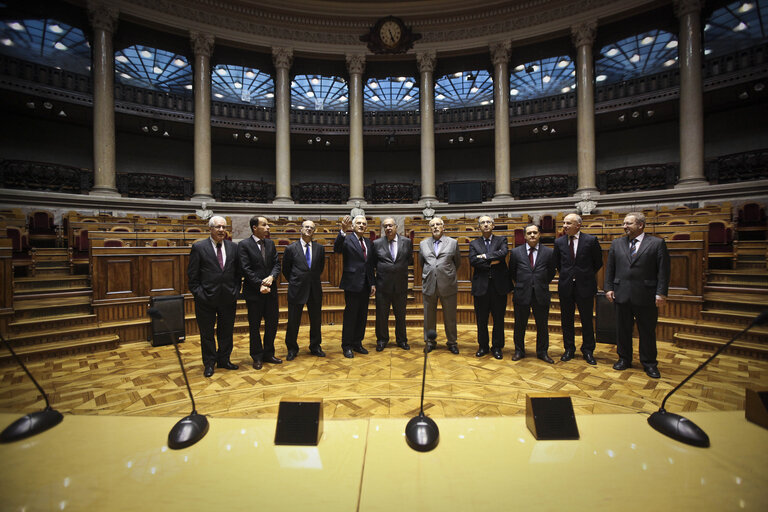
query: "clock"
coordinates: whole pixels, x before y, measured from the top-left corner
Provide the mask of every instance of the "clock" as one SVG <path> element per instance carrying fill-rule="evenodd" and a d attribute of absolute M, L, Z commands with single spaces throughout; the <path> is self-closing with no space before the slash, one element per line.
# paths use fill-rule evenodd
<path fill-rule="evenodd" d="M 402 20 L 393 16 L 389 16 L 379 20 L 374 26 L 370 28 L 369 33 L 360 36 L 360 40 L 367 43 L 368 48 L 374 53 L 381 54 L 391 54 L 404 53 L 413 47 L 413 42 L 421 38 L 421 34 L 413 34 L 409 28 L 405 26 Z"/>

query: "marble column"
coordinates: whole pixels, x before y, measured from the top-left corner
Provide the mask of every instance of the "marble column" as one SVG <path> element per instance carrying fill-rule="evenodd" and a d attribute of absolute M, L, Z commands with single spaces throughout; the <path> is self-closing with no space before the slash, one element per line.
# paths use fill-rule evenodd
<path fill-rule="evenodd" d="M 704 173 L 703 122 L 702 50 L 701 11 L 703 0 L 676 0 L 675 5 L 676 14 L 680 20 L 679 41 L 678 47 L 680 72 L 680 177 L 676 189 L 707 184 Z"/>
<path fill-rule="evenodd" d="M 272 48 L 273 62 L 276 70 L 275 87 L 276 135 L 276 196 L 273 203 L 293 203 L 291 196 L 291 166 L 290 143 L 290 104 L 291 100 L 290 77 L 290 69 L 293 59 L 293 51 L 289 48 Z"/>
<path fill-rule="evenodd" d="M 194 57 L 193 77 L 194 85 L 194 189 L 193 200 L 212 200 L 212 182 L 211 171 L 211 78 L 210 59 L 214 45 L 214 35 L 195 32 L 191 32 L 190 36 Z"/>
<path fill-rule="evenodd" d="M 421 165 L 421 188 L 420 203 L 437 200 L 435 192 L 436 188 L 435 163 L 434 122 L 435 105 L 434 100 L 434 70 L 436 63 L 436 51 L 421 52 L 417 54 L 418 69 L 420 74 L 420 122 L 421 136 L 420 143 Z"/>
<path fill-rule="evenodd" d="M 491 43 L 490 50 L 494 71 L 493 87 L 494 91 L 495 147 L 495 188 L 494 201 L 511 199 L 510 168 L 509 104 L 510 85 L 509 80 L 509 60 L 511 48 L 511 41 Z"/>
<path fill-rule="evenodd" d="M 350 189 L 348 205 L 357 202 L 365 205 L 364 192 L 364 163 L 363 140 L 363 73 L 365 66 L 365 56 L 361 54 L 346 54 L 346 61 L 349 74 L 348 86 L 349 102 L 350 167 L 349 184 Z"/>
<path fill-rule="evenodd" d="M 573 42 L 576 49 L 576 59 L 575 68 L 576 72 L 577 118 L 577 168 L 578 192 L 582 195 L 593 193 L 597 193 L 596 182 L 596 161 L 594 91 L 594 70 L 593 47 L 596 35 L 596 22 L 587 22 L 571 28 Z"/>
<path fill-rule="evenodd" d="M 90 193 L 96 195 L 119 196 L 116 185 L 116 170 L 114 80 L 114 55 L 112 38 L 118 19 L 118 11 L 97 2 L 88 2 L 88 12 L 93 32 L 92 56 L 93 110 L 94 186 Z"/>

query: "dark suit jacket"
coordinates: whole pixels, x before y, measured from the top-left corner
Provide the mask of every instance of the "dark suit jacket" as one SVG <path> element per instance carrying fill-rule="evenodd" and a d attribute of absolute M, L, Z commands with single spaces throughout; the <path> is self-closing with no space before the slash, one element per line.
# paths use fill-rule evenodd
<path fill-rule="evenodd" d="M 187 271 L 189 288 L 196 300 L 206 303 L 213 304 L 226 301 L 235 302 L 240 289 L 241 277 L 238 259 L 238 244 L 228 240 L 223 241 L 226 256 L 225 265 L 223 269 L 219 265 L 215 250 L 210 238 L 194 243 L 191 249 Z"/>
<path fill-rule="evenodd" d="M 665 241 L 660 238 L 646 234 L 634 258 L 630 258 L 630 240 L 628 236 L 623 236 L 613 240 L 609 252 L 606 269 L 604 287 L 605 291 L 614 291 L 616 302 L 650 306 L 655 304 L 655 295 L 667 296 L 670 274 L 670 261 Z"/>
<path fill-rule="evenodd" d="M 343 270 L 339 286 L 346 291 L 355 292 L 369 291 L 371 286 L 375 285 L 375 279 L 376 255 L 371 240 L 367 238 L 362 238 L 366 245 L 367 261 L 363 256 L 362 248 L 355 233 L 351 232 L 344 237 L 340 232 L 334 242 L 334 252 L 342 254 L 343 262 Z"/>
<path fill-rule="evenodd" d="M 277 281 L 280 271 L 280 264 L 274 242 L 269 239 L 264 239 L 265 258 L 262 258 L 261 252 L 254 238 L 250 236 L 239 243 L 239 257 L 241 270 L 244 280 L 243 295 L 246 300 L 257 300 L 265 297 L 265 294 L 260 293 L 261 281 L 269 275 L 273 275 L 273 284 L 269 296 L 277 296 Z"/>
<path fill-rule="evenodd" d="M 313 240 L 311 246 L 311 268 L 307 266 L 305 254 L 302 249 L 301 241 L 294 242 L 287 246 L 284 252 L 283 259 L 282 272 L 288 282 L 287 299 L 290 304 L 305 304 L 309 301 L 316 302 L 322 302 L 322 292 L 321 275 L 324 269 L 325 261 L 324 248 L 321 243 Z"/>
<path fill-rule="evenodd" d="M 509 276 L 507 264 L 508 246 L 506 237 L 493 235 L 491 239 L 491 246 L 486 258 L 478 258 L 478 254 L 486 254 L 486 246 L 484 237 L 480 237 L 470 242 L 469 251 L 469 260 L 473 270 L 471 294 L 474 296 L 482 296 L 488 293 L 489 282 L 491 283 L 495 292 L 501 295 L 506 295 L 509 291 Z M 500 261 L 492 266 L 492 261 Z"/>
<path fill-rule="evenodd" d="M 514 287 L 514 303 L 524 305 L 531 305 L 535 296 L 536 303 L 544 305 L 549 303 L 551 299 L 549 285 L 556 272 L 553 250 L 539 243 L 539 249 L 534 268 L 531 268 L 528 256 L 529 245 L 526 243 L 517 247 L 510 252 L 509 274 Z"/>
<path fill-rule="evenodd" d="M 412 243 L 409 238 L 397 235 L 397 252 L 395 260 L 393 262 L 389 246 L 389 242 L 385 236 L 379 238 L 372 243 L 376 252 L 377 267 L 376 265 L 376 283 L 377 293 L 383 293 L 388 295 L 403 294 L 407 293 L 408 279 L 408 268 L 413 262 Z"/>
<path fill-rule="evenodd" d="M 575 296 L 584 298 L 593 297 L 597 292 L 596 274 L 603 265 L 602 252 L 598 239 L 594 236 L 580 231 L 575 261 L 571 255 L 569 244 L 570 240 L 567 235 L 556 238 L 554 245 L 554 257 L 556 267 L 559 271 L 558 291 L 562 295 L 571 296 L 575 288 Z"/>

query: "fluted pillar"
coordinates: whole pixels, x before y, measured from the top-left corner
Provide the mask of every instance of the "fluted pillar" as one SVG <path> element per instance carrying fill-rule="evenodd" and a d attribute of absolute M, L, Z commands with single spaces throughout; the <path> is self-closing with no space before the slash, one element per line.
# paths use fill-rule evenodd
<path fill-rule="evenodd" d="M 436 51 L 417 53 L 417 60 L 420 77 L 420 121 L 421 137 L 420 141 L 421 163 L 421 189 L 420 202 L 436 201 L 435 168 L 434 119 L 434 80 L 433 75 L 436 62 Z"/>
<path fill-rule="evenodd" d="M 364 169 L 363 136 L 363 90 L 362 77 L 365 66 L 365 56 L 361 54 L 346 54 L 346 61 L 349 74 L 348 86 L 349 100 L 349 123 L 350 145 L 349 149 L 350 169 L 349 181 L 350 191 L 348 204 L 355 204 L 356 200 L 365 205 L 364 192 Z"/>
<path fill-rule="evenodd" d="M 117 10 L 97 2 L 88 2 L 88 12 L 93 31 L 92 59 L 93 97 L 93 108 L 94 186 L 90 193 L 96 195 L 119 196 L 116 185 L 115 121 L 114 114 L 114 69 L 113 34 L 116 27 L 118 16 Z"/>
<path fill-rule="evenodd" d="M 194 194 L 192 199 L 199 200 L 212 200 L 211 157 L 211 78 L 210 59 L 214 45 L 214 35 L 192 32 L 190 34 L 192 48 L 194 53 L 193 79 L 194 83 Z"/>
<path fill-rule="evenodd" d="M 675 5 L 676 13 L 680 20 L 679 41 L 678 47 L 680 72 L 680 178 L 677 187 L 697 186 L 707 182 L 704 175 L 703 124 L 702 50 L 701 17 L 702 0 L 676 0 Z"/>
<path fill-rule="evenodd" d="M 511 46 L 511 42 L 506 41 L 490 44 L 490 50 L 494 71 L 493 86 L 494 90 L 495 148 L 495 191 L 493 200 L 507 200 L 511 198 L 510 177 L 510 150 L 509 127 L 509 96 L 510 92 L 509 79 L 509 61 Z"/>
<path fill-rule="evenodd" d="M 593 49 L 596 33 L 596 22 L 589 22 L 571 27 L 573 42 L 576 48 L 576 61 L 577 129 L 577 166 L 578 192 L 596 192 L 596 161 L 594 93 L 594 70 Z"/>
<path fill-rule="evenodd" d="M 291 99 L 290 82 L 290 68 L 292 64 L 293 56 L 292 50 L 288 48 L 272 48 L 273 61 L 276 70 L 275 89 L 276 133 L 276 192 L 275 203 L 293 203 L 291 196 L 291 172 L 290 149 L 290 103 Z"/>

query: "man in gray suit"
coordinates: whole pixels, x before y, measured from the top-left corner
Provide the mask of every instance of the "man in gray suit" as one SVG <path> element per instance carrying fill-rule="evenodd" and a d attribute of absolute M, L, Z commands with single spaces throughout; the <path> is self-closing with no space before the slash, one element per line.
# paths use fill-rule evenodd
<path fill-rule="evenodd" d="M 432 232 L 432 237 L 424 239 L 420 244 L 419 260 L 422 266 L 422 284 L 423 306 L 425 319 L 424 324 L 424 337 L 427 342 L 426 334 L 429 330 L 436 330 L 437 306 L 437 300 L 440 299 L 443 312 L 446 341 L 449 350 L 454 354 L 458 354 L 457 339 L 457 294 L 458 290 L 457 271 L 461 263 L 460 251 L 456 240 L 444 235 L 444 224 L 441 218 L 436 217 L 429 221 L 429 226 Z M 432 343 L 427 345 L 427 351 L 431 351 L 434 347 Z"/>
<path fill-rule="evenodd" d="M 655 330 L 658 317 L 658 307 L 664 304 L 668 291 L 670 275 L 670 262 L 665 240 L 644 233 L 645 217 L 643 213 L 633 212 L 626 215 L 623 224 L 626 236 L 613 240 L 609 252 L 606 269 L 604 287 L 607 299 L 615 304 L 617 320 L 617 350 L 619 358 L 612 368 L 621 371 L 631 367 L 633 348 L 632 334 L 636 319 L 639 335 L 639 357 L 647 375 L 652 378 L 661 378 L 658 368 Z"/>
<path fill-rule="evenodd" d="M 515 352 L 511 360 L 517 361 L 525 357 L 524 340 L 529 316 L 532 308 L 537 330 L 536 357 L 550 364 L 554 362 L 548 355 L 548 317 L 551 300 L 549 285 L 555 274 L 556 270 L 553 250 L 539 243 L 540 231 L 537 225 L 530 225 L 525 228 L 526 244 L 520 245 L 510 252 L 509 272 L 514 291 L 514 336 Z"/>
<path fill-rule="evenodd" d="M 395 334 L 397 346 L 405 350 L 410 350 L 407 340 L 405 315 L 406 309 L 408 278 L 408 268 L 413 262 L 411 239 L 397 235 L 397 225 L 394 219 L 390 217 L 383 220 L 381 226 L 382 236 L 373 242 L 377 258 L 376 277 L 376 323 L 377 351 L 382 351 L 389 342 L 389 334 L 388 325 L 390 305 L 394 313 L 395 319 Z"/>

